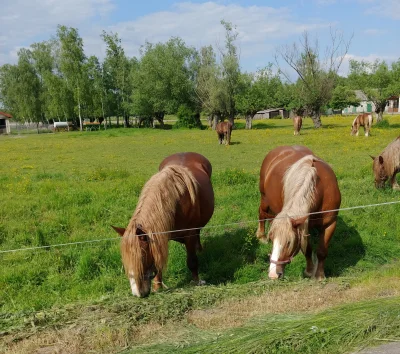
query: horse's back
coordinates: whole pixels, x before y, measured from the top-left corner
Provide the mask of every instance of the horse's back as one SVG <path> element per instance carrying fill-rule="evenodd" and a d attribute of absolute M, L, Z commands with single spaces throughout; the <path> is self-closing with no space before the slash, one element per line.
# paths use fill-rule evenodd
<path fill-rule="evenodd" d="M 212 166 L 210 162 L 207 158 L 200 154 L 193 152 L 185 152 L 181 153 L 177 153 L 169 156 L 164 159 L 160 164 L 159 169 L 160 171 L 165 167 L 169 165 L 178 165 L 186 167 L 193 172 L 192 170 L 199 170 L 203 171 L 207 174 L 209 178 L 211 178 L 212 172 Z"/>

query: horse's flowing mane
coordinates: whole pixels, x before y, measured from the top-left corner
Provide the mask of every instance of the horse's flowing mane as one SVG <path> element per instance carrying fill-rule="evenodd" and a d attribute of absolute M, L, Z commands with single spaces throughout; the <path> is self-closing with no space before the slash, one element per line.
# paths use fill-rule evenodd
<path fill-rule="evenodd" d="M 157 270 L 161 271 L 165 268 L 168 257 L 168 242 L 170 235 L 169 231 L 173 230 L 175 222 L 175 217 L 176 209 L 182 196 L 188 192 L 192 204 L 195 204 L 196 197 L 198 190 L 198 183 L 190 170 L 185 167 L 178 165 L 171 165 L 164 168 L 156 174 L 152 176 L 143 188 L 135 211 L 129 223 L 121 242 L 121 250 L 122 258 L 125 270 L 128 276 L 134 274 L 137 282 L 143 277 L 142 252 L 137 234 L 137 229 L 141 230 L 147 234 L 148 240 Z"/>
<path fill-rule="evenodd" d="M 303 216 L 309 213 L 315 201 L 315 189 L 317 178 L 317 173 L 316 169 L 313 165 L 313 160 L 317 159 L 311 155 L 307 155 L 299 160 L 288 168 L 283 178 L 283 184 L 284 202 L 282 210 L 276 217 L 271 226 L 270 232 L 279 239 L 281 245 L 285 245 L 289 242 L 289 247 L 293 247 L 294 241 L 292 237 L 293 233 L 288 231 L 292 229 L 292 226 L 290 218 L 294 218 Z M 298 227 L 302 237 L 308 233 L 308 221 Z"/>
<path fill-rule="evenodd" d="M 383 162 L 386 173 L 390 176 L 394 174 L 395 170 L 397 170 L 400 166 L 400 136 L 399 136 L 387 146 L 384 150 L 384 151 L 379 155 L 383 157 Z"/>

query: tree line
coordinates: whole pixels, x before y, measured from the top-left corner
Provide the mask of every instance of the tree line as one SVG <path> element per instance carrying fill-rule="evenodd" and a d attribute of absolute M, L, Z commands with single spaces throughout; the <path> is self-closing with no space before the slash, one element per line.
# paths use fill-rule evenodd
<path fill-rule="evenodd" d="M 350 42 L 337 32 L 331 31 L 331 43 L 321 52 L 317 39 L 313 42 L 307 32 L 297 42 L 277 49 L 274 64 L 269 63 L 254 73 L 244 72 L 241 68 L 237 42 L 238 32 L 230 22 L 220 21 L 225 31 L 224 44 L 215 48 L 211 45 L 197 49 L 186 45 L 180 37 L 173 37 L 164 43 L 146 43 L 141 47 L 139 57 L 128 58 L 117 33 L 102 32 L 101 37 L 106 46 L 104 61 L 95 56 L 87 56 L 84 51 L 83 41 L 77 29 L 59 25 L 55 37 L 19 50 L 17 65 L 6 64 L 0 67 L 0 102 L 5 110 L 11 112 L 16 120 L 33 122 L 72 121 L 82 130 L 84 119 L 104 121 L 111 124 L 111 117 L 117 117 L 117 123 L 128 127 L 132 116 L 137 117 L 139 125 L 152 126 L 156 120 L 163 126 L 165 114 L 177 114 L 178 126 L 195 127 L 201 126 L 200 113 L 205 114 L 214 128 L 220 120 L 229 119 L 232 123 L 237 116 L 246 118 L 246 128 L 251 129 L 253 117 L 257 111 L 270 108 L 284 108 L 297 114 L 311 116 L 315 127 L 321 127 L 321 114 L 328 108 L 338 109 L 360 104 L 353 90 L 362 90 L 375 105 L 379 121 L 389 97 L 400 93 L 400 60 L 389 65 L 383 61 L 370 62 L 351 60 L 347 77 L 339 76 L 339 69 L 348 52 Z M 288 67 L 295 72 L 295 78 L 287 72 Z"/>

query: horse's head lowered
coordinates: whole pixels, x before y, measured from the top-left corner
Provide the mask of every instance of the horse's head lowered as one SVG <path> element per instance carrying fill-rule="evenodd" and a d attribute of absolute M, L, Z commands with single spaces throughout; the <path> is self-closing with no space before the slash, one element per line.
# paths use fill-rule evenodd
<path fill-rule="evenodd" d="M 294 219 L 286 215 L 278 214 L 272 223 L 268 236 L 271 240 L 273 244 L 272 254 L 270 256 L 269 279 L 277 279 L 283 276 L 284 272 L 285 266 L 291 262 L 293 258 L 299 251 L 302 247 L 304 243 L 305 233 L 305 229 L 304 225 L 308 218 L 308 215 L 300 218 Z"/>
<path fill-rule="evenodd" d="M 127 234 L 125 229 L 112 226 L 117 233 L 122 236 L 121 247 L 122 261 L 131 286 L 132 294 L 141 297 L 145 297 L 149 295 L 151 290 L 151 281 L 157 273 L 157 269 L 155 260 L 153 256 L 152 248 L 150 244 L 152 241 L 139 224 L 133 233 Z"/>
<path fill-rule="evenodd" d="M 376 188 L 383 188 L 385 184 L 389 177 L 384 166 L 384 160 L 382 156 L 374 157 L 370 155 L 370 156 L 373 160 L 373 168 L 375 183 Z"/>

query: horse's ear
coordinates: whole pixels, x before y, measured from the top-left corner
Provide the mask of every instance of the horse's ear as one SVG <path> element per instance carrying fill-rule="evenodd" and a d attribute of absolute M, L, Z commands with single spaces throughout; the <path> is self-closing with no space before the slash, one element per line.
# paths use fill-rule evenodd
<path fill-rule="evenodd" d="M 371 160 L 375 160 L 375 157 L 371 155 L 368 155 L 373 159 Z"/>
<path fill-rule="evenodd" d="M 125 228 L 117 227 L 111 225 L 112 228 L 122 237 L 124 234 L 126 229 Z"/>
<path fill-rule="evenodd" d="M 307 219 L 308 219 L 309 215 L 307 215 L 296 219 L 290 218 L 293 228 L 296 228 L 301 225 L 304 224 Z"/>
<path fill-rule="evenodd" d="M 383 164 L 384 161 L 382 156 L 379 156 L 379 163 L 382 164 Z"/>

